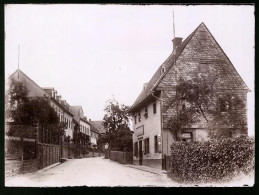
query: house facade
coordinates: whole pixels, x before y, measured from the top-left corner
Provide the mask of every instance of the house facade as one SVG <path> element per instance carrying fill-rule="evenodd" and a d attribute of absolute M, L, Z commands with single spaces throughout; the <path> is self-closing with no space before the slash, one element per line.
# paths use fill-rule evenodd
<path fill-rule="evenodd" d="M 61 97 L 53 87 L 41 87 L 37 84 L 24 73 L 19 69 L 14 72 L 14 73 L 10 75 L 6 84 L 6 89 L 8 89 L 11 80 L 22 82 L 26 87 L 28 91 L 27 96 L 28 98 L 32 98 L 43 97 L 47 98 L 51 107 L 55 110 L 59 118 L 60 122 L 64 122 L 66 124 L 66 128 L 64 129 L 65 133 L 61 140 L 60 147 L 60 157 L 63 158 L 73 157 L 73 148 L 71 148 L 71 141 L 73 138 L 75 124 L 75 120 L 80 126 L 80 131 L 90 137 L 91 134 L 90 129 L 91 124 L 84 115 L 82 106 L 70 106 L 66 101 L 66 100 Z M 70 140 L 68 143 L 68 139 L 64 139 L 69 136 Z M 6 122 L 11 122 L 10 120 Z"/>
<path fill-rule="evenodd" d="M 48 87 L 43 88 L 41 87 L 37 84 L 24 73 L 19 69 L 18 69 L 8 78 L 9 82 L 13 79 L 13 80 L 21 82 L 25 85 L 28 90 L 28 95 L 27 93 L 28 98 L 45 97 L 49 99 L 51 105 L 57 113 L 59 117 L 61 122 L 63 122 L 67 123 L 67 129 L 66 127 L 65 132 L 68 136 L 73 130 L 72 119 L 73 115 L 62 103 L 61 95 L 58 95 L 56 90 L 53 88 L 46 88 Z"/>
<path fill-rule="evenodd" d="M 215 78 L 215 89 L 219 98 L 225 94 L 228 93 L 237 95 L 246 105 L 248 88 L 234 67 L 231 62 L 203 22 L 183 41 L 179 36 L 173 39 L 173 51 L 161 66 L 157 70 L 149 82 L 144 84 L 142 91 L 130 109 L 133 120 L 133 128 L 134 132 L 133 139 L 134 154 L 133 159 L 134 164 L 140 164 L 158 168 L 162 168 L 164 156 L 170 154 L 170 145 L 174 140 L 170 132 L 170 127 L 169 122 L 172 116 L 176 115 L 177 111 L 170 102 L 176 95 L 176 86 L 179 79 L 190 80 L 202 77 Z M 209 139 L 206 123 L 203 118 L 199 123 L 184 127 L 180 137 L 182 141 L 205 141 Z M 237 136 L 243 134 L 247 134 L 247 128 L 243 129 L 239 128 L 233 129 L 230 127 L 225 127 L 224 131 L 230 131 L 229 136 Z M 239 114 L 247 121 L 246 109 L 242 109 Z"/>
<path fill-rule="evenodd" d="M 87 120 L 86 116 L 84 116 L 84 114 L 82 106 L 71 106 L 71 109 L 74 115 L 74 119 L 79 123 L 80 128 L 80 132 L 82 132 L 84 134 L 89 136 L 90 138 L 90 127 L 91 123 Z"/>
<path fill-rule="evenodd" d="M 6 157 L 14 156 L 10 158 L 19 159 L 17 160 L 23 159 L 28 160 L 28 163 L 31 163 L 32 168 L 40 169 L 54 163 L 59 162 L 60 158 L 67 158 L 68 156 L 67 148 L 65 147 L 64 136 L 54 139 L 55 135 L 52 131 L 43 126 L 35 127 L 31 125 L 27 125 L 15 124 L 7 119 L 5 128 L 7 135 L 5 140 L 6 142 Z M 56 112 L 59 117 L 60 122 L 66 122 L 65 135 L 73 135 L 73 125 L 72 121 L 73 115 L 65 106 L 62 102 L 61 96 L 57 94 L 57 91 L 52 88 L 42 88 L 31 79 L 24 73 L 19 69 L 10 75 L 7 82 L 7 89 L 9 88 L 12 80 L 21 82 L 27 89 L 27 95 L 28 99 L 41 98 L 46 98 L 49 104 Z M 13 130 L 10 138 L 8 132 L 11 126 Z M 21 142 L 20 136 L 24 136 L 24 138 L 21 145 Z M 23 167 L 24 163 L 21 163 L 20 167 Z M 16 155 L 18 150 L 19 156 Z M 31 161 L 28 159 L 34 159 Z M 8 101 L 6 99 L 6 104 Z"/>
<path fill-rule="evenodd" d="M 98 145 L 98 139 L 102 138 L 100 137 L 104 135 L 105 135 L 106 131 L 103 125 L 102 126 L 103 121 L 91 121 L 92 126 L 91 127 L 91 131 L 93 132 L 92 136 L 93 135 L 91 138 L 93 143 L 97 142 L 96 143 L 96 146 L 97 144 L 99 149 L 101 149 L 99 150 L 103 152 L 105 150 L 105 146 L 103 142 L 101 145 Z"/>
<path fill-rule="evenodd" d="M 66 100 L 62 100 L 61 97 L 62 99 L 61 95 L 58 95 L 56 90 L 52 87 L 44 87 L 43 90 L 44 90 L 51 96 L 50 101 L 51 101 L 51 105 L 55 110 L 57 112 L 61 122 L 62 122 L 66 123 L 65 136 L 70 136 L 70 139 L 74 138 L 73 137 L 73 127 L 74 127 L 72 119 L 73 119 L 73 115 L 69 108 L 68 103 L 67 105 Z"/>

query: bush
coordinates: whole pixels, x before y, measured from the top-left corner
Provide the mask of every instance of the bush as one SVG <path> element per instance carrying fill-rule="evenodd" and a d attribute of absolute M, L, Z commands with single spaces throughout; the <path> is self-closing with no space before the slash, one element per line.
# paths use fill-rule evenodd
<path fill-rule="evenodd" d="M 171 168 L 169 174 L 171 178 L 179 182 L 193 182 L 197 183 L 216 182 L 223 182 L 228 181 L 239 175 L 244 174 L 249 174 L 254 168 L 254 139 L 246 137 L 242 137 L 238 138 L 227 138 L 220 140 L 211 140 L 207 142 L 174 142 L 171 147 Z"/>

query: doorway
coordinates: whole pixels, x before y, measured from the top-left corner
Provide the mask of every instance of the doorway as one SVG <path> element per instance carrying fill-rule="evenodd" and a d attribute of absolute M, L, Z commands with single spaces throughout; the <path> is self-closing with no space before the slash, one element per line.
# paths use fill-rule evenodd
<path fill-rule="evenodd" d="M 139 143 L 139 165 L 142 165 L 143 154 L 142 149 L 142 140 L 140 140 Z"/>

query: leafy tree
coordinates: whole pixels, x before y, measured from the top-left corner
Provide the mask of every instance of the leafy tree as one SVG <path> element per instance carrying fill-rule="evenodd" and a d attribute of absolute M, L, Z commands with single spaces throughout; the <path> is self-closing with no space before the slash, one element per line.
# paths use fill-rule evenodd
<path fill-rule="evenodd" d="M 129 122 L 130 116 L 128 112 L 129 108 L 129 106 L 121 105 L 115 100 L 108 100 L 105 109 L 106 114 L 105 115 L 103 119 L 103 125 L 106 130 L 107 130 L 105 135 L 101 137 L 102 142 L 105 143 L 109 143 L 109 149 L 115 150 L 126 151 L 132 151 L 132 134 L 129 127 Z"/>
<path fill-rule="evenodd" d="M 82 153 L 83 154 L 87 154 L 89 150 L 90 144 L 90 139 L 89 135 L 83 134 L 85 133 L 80 132 L 80 126 L 78 122 L 74 120 L 73 121 L 75 125 L 74 129 L 72 142 L 74 143 L 75 147 L 74 153 L 75 157 L 80 157 Z"/>
<path fill-rule="evenodd" d="M 7 93 L 6 102 L 6 117 L 10 119 L 14 123 L 21 125 L 33 125 L 33 121 L 37 121 L 43 132 L 41 132 L 42 135 L 41 140 L 42 142 L 53 143 L 57 143 L 58 145 L 59 141 L 60 136 L 64 135 L 64 129 L 66 128 L 66 124 L 64 122 L 60 122 L 59 117 L 56 112 L 51 106 L 47 97 L 42 97 L 28 98 L 28 91 L 26 86 L 22 82 L 11 80 L 10 87 Z M 45 133 L 44 131 L 45 128 Z"/>
<path fill-rule="evenodd" d="M 227 124 L 228 128 L 229 126 L 237 128 L 246 124 L 245 119 L 241 114 L 240 116 L 240 112 L 244 107 L 245 105 L 241 98 L 235 94 L 224 93 L 219 99 L 219 95 L 215 89 L 215 82 L 217 78 L 197 77 L 191 80 L 185 80 L 182 78 L 180 78 L 176 87 L 176 92 L 175 96 L 169 99 L 169 101 L 165 102 L 168 108 L 171 107 L 175 108 L 176 112 L 171 117 L 168 123 L 173 137 L 177 140 L 181 139 L 181 133 L 183 129 L 195 124 L 202 122 L 208 127 L 210 137 L 216 136 L 221 134 L 223 128 L 219 128 L 221 124 Z M 221 109 L 226 102 L 228 107 L 226 111 L 223 115 Z"/>
<path fill-rule="evenodd" d="M 235 130 L 239 130 L 241 134 L 245 134 L 245 133 L 247 129 L 246 116 L 243 111 L 244 111 L 246 106 L 244 101 L 236 94 L 225 93 L 225 94 L 218 98 L 216 104 L 217 107 L 214 111 L 213 116 L 209 122 L 208 121 L 209 135 L 211 137 L 216 138 L 229 136 L 230 130 L 229 132 L 230 129 Z"/>
<path fill-rule="evenodd" d="M 27 97 L 27 93 L 28 93 L 26 86 L 21 82 L 13 80 L 11 80 L 9 90 L 7 91 L 6 100 L 6 104 L 5 102 L 6 108 L 6 117 L 7 119 L 11 118 L 13 122 L 22 123 L 29 123 L 31 120 L 30 109 L 29 111 L 28 105 L 29 101 Z"/>

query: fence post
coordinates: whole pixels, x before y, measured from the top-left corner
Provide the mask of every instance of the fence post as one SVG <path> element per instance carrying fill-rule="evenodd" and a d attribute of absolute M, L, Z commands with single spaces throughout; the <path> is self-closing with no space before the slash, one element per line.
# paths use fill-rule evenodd
<path fill-rule="evenodd" d="M 37 163 L 37 169 L 39 169 L 39 145 L 38 147 L 39 141 L 39 132 L 38 123 L 37 121 L 33 121 L 33 125 L 35 129 L 35 151 Z"/>
<path fill-rule="evenodd" d="M 23 128 L 25 127 L 22 126 L 20 138 L 21 143 L 20 141 L 21 146 L 20 144 L 21 151 L 21 155 L 22 167 L 21 166 L 22 170 L 21 170 L 23 174 L 24 169 L 23 171 L 24 167 L 24 158 L 23 160 L 24 151 L 22 150 L 24 150 L 23 135 Z"/>

